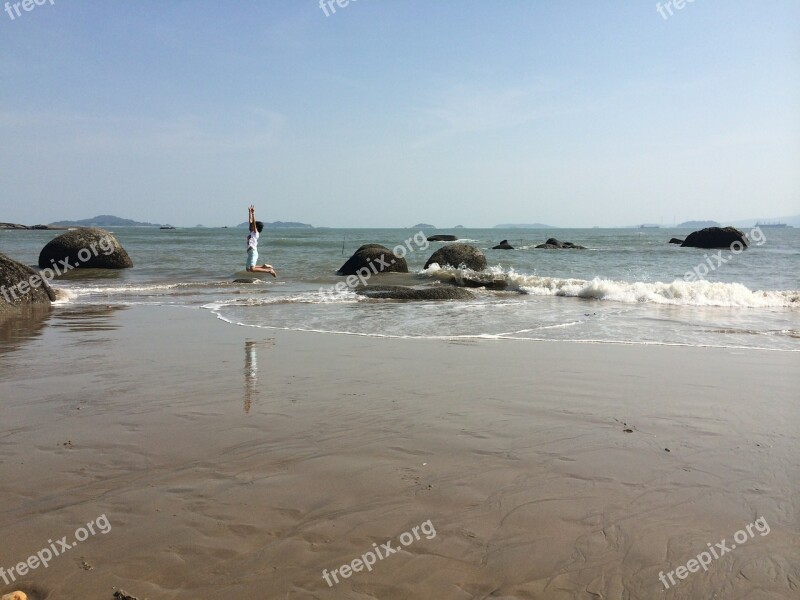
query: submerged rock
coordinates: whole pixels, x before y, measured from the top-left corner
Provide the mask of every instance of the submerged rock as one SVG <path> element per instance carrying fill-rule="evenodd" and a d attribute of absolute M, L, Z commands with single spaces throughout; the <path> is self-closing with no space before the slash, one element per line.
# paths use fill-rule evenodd
<path fill-rule="evenodd" d="M 405 259 L 395 255 L 391 250 L 380 244 L 365 244 L 358 248 L 355 252 L 336 273 L 343 276 L 356 275 L 362 269 L 366 269 L 369 274 L 384 272 L 393 272 L 408 273 L 408 267 Z"/>
<path fill-rule="evenodd" d="M 56 237 L 45 246 L 40 253 L 38 264 L 40 268 L 51 268 L 55 265 L 64 270 L 60 265 L 69 266 L 74 268 L 117 269 L 132 268 L 133 264 L 128 254 L 115 237 L 107 231 L 99 228 L 80 228 L 65 233 Z"/>
<path fill-rule="evenodd" d="M 569 242 L 562 242 L 554 238 L 549 238 L 545 243 L 535 246 L 535 248 L 540 249 L 587 249 L 583 246 L 577 245 L 573 243 Z"/>
<path fill-rule="evenodd" d="M 468 290 L 462 288 L 446 286 L 439 286 L 420 288 L 414 288 L 399 286 L 367 286 L 356 289 L 356 293 L 363 296 L 376 299 L 419 300 L 461 300 L 474 298 L 474 294 Z"/>
<path fill-rule="evenodd" d="M 508 250 L 515 249 L 510 245 L 507 240 L 502 240 L 499 244 L 491 248 L 494 249 L 501 249 Z"/>
<path fill-rule="evenodd" d="M 441 272 L 437 273 L 437 279 L 444 283 L 459 287 L 470 288 L 483 288 L 494 291 L 503 291 L 510 288 L 509 282 L 505 276 L 485 273 L 478 273 L 468 276 L 463 275 L 459 270 L 454 272 Z"/>
<path fill-rule="evenodd" d="M 744 233 L 733 227 L 709 227 L 691 233 L 680 246 L 685 247 L 692 247 L 705 249 L 728 248 L 733 244 L 739 242 L 746 248 L 748 244 Z"/>
<path fill-rule="evenodd" d="M 475 271 L 480 271 L 486 268 L 487 264 L 485 256 L 480 250 L 472 246 L 461 243 L 454 243 L 443 247 L 433 253 L 424 266 L 426 270 L 430 265 L 437 263 L 441 267 L 450 266 L 456 268 L 461 268 L 462 266 Z"/>

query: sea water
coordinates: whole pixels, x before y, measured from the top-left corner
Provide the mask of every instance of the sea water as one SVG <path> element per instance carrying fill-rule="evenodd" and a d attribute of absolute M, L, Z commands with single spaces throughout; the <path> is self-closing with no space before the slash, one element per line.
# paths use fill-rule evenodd
<path fill-rule="evenodd" d="M 131 256 L 135 268 L 121 271 L 74 270 L 53 282 L 60 299 L 56 306 L 156 304 L 198 309 L 234 325 L 377 336 L 502 339 L 733 347 L 800 351 L 800 229 L 763 229 L 750 237 L 756 242 L 742 252 L 693 249 L 667 244 L 671 237 L 684 238 L 690 231 L 673 229 L 554 229 L 550 230 L 486 229 L 420 230 L 408 229 L 330 229 L 264 230 L 259 243 L 260 261 L 274 265 L 280 277 L 258 276 L 257 283 L 233 283 L 236 278 L 253 278 L 244 269 L 246 258 L 246 229 L 179 229 L 115 228 L 113 232 Z M 335 272 L 361 244 L 378 242 L 390 248 L 404 244 L 410 273 L 373 275 L 368 283 L 415 286 L 443 285 L 447 269 L 422 269 L 429 256 L 447 242 L 417 243 L 428 235 L 451 233 L 486 253 L 489 274 L 507 280 L 507 291 L 476 290 L 473 300 L 416 302 L 367 299 L 356 294 L 353 287 L 335 284 L 345 281 Z M 0 252 L 35 267 L 40 249 L 59 231 L 0 231 Z M 585 246 L 587 250 L 546 250 L 534 248 L 551 236 Z M 514 246 L 515 250 L 491 250 L 503 238 Z"/>

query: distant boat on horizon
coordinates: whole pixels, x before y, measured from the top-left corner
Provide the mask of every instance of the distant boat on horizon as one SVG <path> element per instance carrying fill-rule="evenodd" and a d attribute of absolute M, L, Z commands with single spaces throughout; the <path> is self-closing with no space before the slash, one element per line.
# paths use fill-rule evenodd
<path fill-rule="evenodd" d="M 660 225 L 654 224 L 643 224 L 639 226 L 639 229 L 660 229 Z"/>
<path fill-rule="evenodd" d="M 766 228 L 794 228 L 786 223 L 776 222 L 757 222 L 755 227 Z"/>

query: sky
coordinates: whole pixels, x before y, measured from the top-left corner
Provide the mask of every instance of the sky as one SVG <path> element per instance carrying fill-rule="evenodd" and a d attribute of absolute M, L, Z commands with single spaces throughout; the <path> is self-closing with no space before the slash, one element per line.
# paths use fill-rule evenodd
<path fill-rule="evenodd" d="M 606 227 L 700 219 L 731 220 L 800 214 L 800 3 L 796 0 L 707 0 L 656 2 L 640 0 L 351 0 L 320 7 L 319 0 L 47 0 L 28 11 L 0 2 L 0 122 L 0 221 L 34 224 L 106 214 L 179 226 L 236 224 L 247 219 L 247 204 L 254 203 L 261 221 L 296 221 L 331 227 L 409 227 L 421 222 L 444 226 L 490 227 L 500 223 L 538 223 L 574 227 Z"/>

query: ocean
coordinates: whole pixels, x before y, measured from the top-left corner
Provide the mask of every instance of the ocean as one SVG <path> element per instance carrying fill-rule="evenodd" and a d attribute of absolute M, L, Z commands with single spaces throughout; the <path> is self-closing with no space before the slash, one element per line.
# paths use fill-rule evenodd
<path fill-rule="evenodd" d="M 420 231 L 413 229 L 338 229 L 264 230 L 259 244 L 260 260 L 274 265 L 280 277 L 260 276 L 258 283 L 234 283 L 234 279 L 254 277 L 244 271 L 246 230 L 233 228 L 160 230 L 141 228 L 111 229 L 133 259 L 135 268 L 121 271 L 74 270 L 52 282 L 60 297 L 55 310 L 82 305 L 125 306 L 140 304 L 169 306 L 204 311 L 233 325 L 374 336 L 504 340 L 705 346 L 786 351 L 800 351 L 800 229 L 762 229 L 750 237 L 760 242 L 741 252 L 681 248 L 667 243 L 671 237 L 683 238 L 691 231 L 674 229 L 465 229 Z M 390 248 L 404 245 L 410 274 L 375 274 L 368 283 L 417 286 L 440 285 L 441 272 L 435 268 L 423 270 L 425 262 L 443 243 L 422 241 L 425 236 L 448 232 L 485 252 L 491 273 L 508 281 L 508 291 L 477 290 L 473 300 L 412 302 L 366 299 L 349 288 L 336 290 L 336 284 L 345 280 L 334 273 L 361 244 L 378 242 Z M 58 231 L 0 231 L 0 252 L 34 267 L 40 250 Z M 533 249 L 551 236 L 585 246 L 587 250 L 551 250 Z M 490 249 L 505 238 L 515 250 Z"/>

